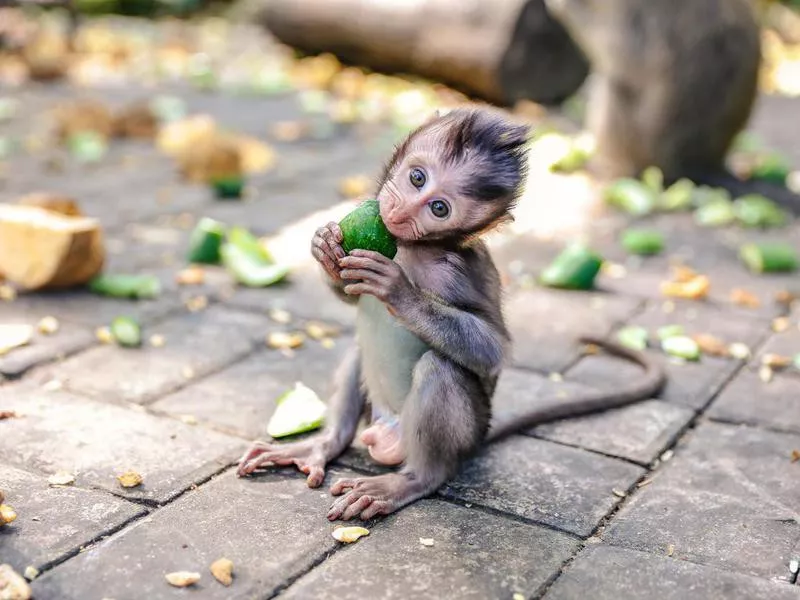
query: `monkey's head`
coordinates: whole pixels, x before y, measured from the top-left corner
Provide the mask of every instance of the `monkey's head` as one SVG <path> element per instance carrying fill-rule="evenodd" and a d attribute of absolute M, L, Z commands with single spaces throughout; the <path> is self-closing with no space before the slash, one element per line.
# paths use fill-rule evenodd
<path fill-rule="evenodd" d="M 484 109 L 460 108 L 441 116 L 437 115 L 412 133 L 399 145 L 385 168 L 379 184 L 377 197 L 383 221 L 400 244 L 441 240 L 462 241 L 510 219 L 510 213 L 521 193 L 527 169 L 526 148 L 529 127 L 509 122 L 495 111 Z"/>

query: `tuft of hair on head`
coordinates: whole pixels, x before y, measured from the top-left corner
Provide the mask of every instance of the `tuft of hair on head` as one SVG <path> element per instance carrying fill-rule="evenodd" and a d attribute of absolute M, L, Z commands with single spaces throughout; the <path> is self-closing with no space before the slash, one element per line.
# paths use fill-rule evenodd
<path fill-rule="evenodd" d="M 378 191 L 388 181 L 416 138 L 433 130 L 440 139 L 444 162 L 454 166 L 466 166 L 471 174 L 459 192 L 478 201 L 496 204 L 497 209 L 492 213 L 494 225 L 513 220 L 511 214 L 522 192 L 528 170 L 527 145 L 531 131 L 529 126 L 511 121 L 497 110 L 484 107 L 460 107 L 444 113 L 437 112 L 396 146 L 392 155 L 385 165 L 377 182 Z"/>

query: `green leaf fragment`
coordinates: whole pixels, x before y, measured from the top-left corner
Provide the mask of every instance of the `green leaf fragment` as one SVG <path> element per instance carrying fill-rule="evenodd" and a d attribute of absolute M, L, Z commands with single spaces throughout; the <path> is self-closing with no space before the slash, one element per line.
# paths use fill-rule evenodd
<path fill-rule="evenodd" d="M 114 319 L 110 326 L 111 333 L 119 345 L 127 347 L 136 347 L 140 346 L 142 342 L 141 329 L 139 324 L 134 318 L 121 316 Z"/>
<path fill-rule="evenodd" d="M 664 352 L 673 356 L 693 361 L 699 360 L 700 356 L 700 349 L 698 344 L 690 337 L 680 335 L 665 338 L 661 341 L 661 345 Z"/>
<path fill-rule="evenodd" d="M 649 335 L 647 330 L 642 327 L 632 326 L 628 326 L 619 330 L 617 334 L 617 339 L 622 345 L 635 350 L 641 351 L 646 349 Z"/>
<path fill-rule="evenodd" d="M 267 426 L 267 433 L 274 438 L 279 438 L 303 433 L 317 429 L 323 425 L 326 411 L 326 406 L 315 392 L 298 381 L 294 388 L 283 394 L 276 402 L 277 406 Z"/>
<path fill-rule="evenodd" d="M 90 281 L 88 285 L 89 290 L 97 294 L 119 298 L 151 299 L 156 297 L 160 294 L 161 288 L 160 280 L 156 277 L 151 275 L 139 275 L 119 274 L 113 275 L 103 274 L 97 276 Z"/>
<path fill-rule="evenodd" d="M 623 178 L 617 180 L 604 189 L 604 198 L 605 202 L 630 214 L 636 216 L 642 216 L 651 213 L 656 206 L 658 196 L 653 190 L 645 184 L 637 180 L 628 178 Z"/>

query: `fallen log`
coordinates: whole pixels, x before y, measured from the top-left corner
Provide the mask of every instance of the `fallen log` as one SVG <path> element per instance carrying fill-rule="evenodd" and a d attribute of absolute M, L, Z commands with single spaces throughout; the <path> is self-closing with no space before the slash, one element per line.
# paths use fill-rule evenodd
<path fill-rule="evenodd" d="M 547 13 L 542 0 L 493 0 L 489 2 L 453 0 L 407 0 L 403 2 L 388 0 L 265 0 L 258 19 L 279 41 L 308 53 L 331 52 L 344 62 L 363 66 L 384 72 L 413 74 L 445 83 L 464 92 L 500 105 L 510 105 L 519 100 L 526 99 L 545 104 L 553 104 L 564 100 L 578 89 L 588 75 L 588 62 L 563 28 Z"/>

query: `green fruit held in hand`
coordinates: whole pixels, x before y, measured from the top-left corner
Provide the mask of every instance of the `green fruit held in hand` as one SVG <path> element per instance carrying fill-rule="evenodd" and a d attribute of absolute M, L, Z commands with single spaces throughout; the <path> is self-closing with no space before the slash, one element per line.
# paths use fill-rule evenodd
<path fill-rule="evenodd" d="M 395 256 L 397 249 L 395 239 L 388 230 L 380 217 L 378 200 L 371 199 L 363 202 L 339 223 L 343 236 L 342 248 L 348 253 L 356 249 L 375 251 L 391 259 Z"/>

